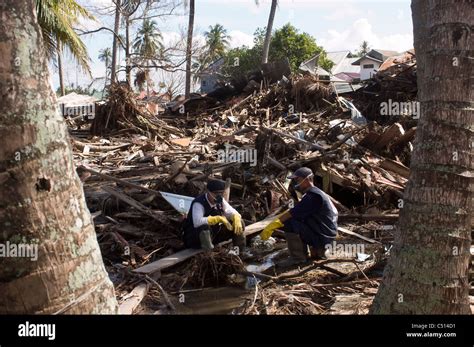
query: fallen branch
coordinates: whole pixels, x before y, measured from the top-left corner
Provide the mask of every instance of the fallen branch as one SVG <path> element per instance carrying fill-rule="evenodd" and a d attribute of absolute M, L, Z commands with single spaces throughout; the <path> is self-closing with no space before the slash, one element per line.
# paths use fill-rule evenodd
<path fill-rule="evenodd" d="M 171 301 L 168 295 L 165 291 L 160 284 L 147 275 L 145 277 L 147 281 L 151 282 L 152 284 L 156 285 L 162 294 L 167 305 L 172 311 L 176 311 L 176 309 L 172 302 Z"/>

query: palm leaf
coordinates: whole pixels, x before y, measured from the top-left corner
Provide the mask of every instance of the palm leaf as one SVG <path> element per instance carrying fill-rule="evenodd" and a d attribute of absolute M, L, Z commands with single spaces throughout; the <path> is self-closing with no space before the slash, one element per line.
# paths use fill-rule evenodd
<path fill-rule="evenodd" d="M 78 4 L 73 0 L 36 0 L 36 8 L 38 20 L 42 31 L 42 34 L 48 58 L 53 60 L 58 50 L 66 49 L 78 63 L 85 72 L 89 75 L 91 74 L 89 63 L 90 59 L 85 45 L 74 30 L 73 25 L 78 23 L 80 18 L 95 19 L 89 12 Z"/>

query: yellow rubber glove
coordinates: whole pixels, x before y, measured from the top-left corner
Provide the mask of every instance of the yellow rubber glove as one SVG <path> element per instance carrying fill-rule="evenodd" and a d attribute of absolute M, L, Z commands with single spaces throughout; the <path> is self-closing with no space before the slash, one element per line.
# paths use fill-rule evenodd
<path fill-rule="evenodd" d="M 260 238 L 265 241 L 266 240 L 273 234 L 274 230 L 284 226 L 284 225 L 280 220 L 278 217 L 277 219 L 273 221 L 268 225 L 264 228 L 264 229 L 260 234 Z"/>
<path fill-rule="evenodd" d="M 233 229 L 235 234 L 237 235 L 241 235 L 243 232 L 242 222 L 241 217 L 239 214 L 234 214 L 233 217 Z"/>
<path fill-rule="evenodd" d="M 225 226 L 228 230 L 232 230 L 232 226 L 226 218 L 225 216 L 209 216 L 207 217 L 208 225 L 212 226 L 215 225 L 216 225 L 221 223 L 225 225 Z"/>

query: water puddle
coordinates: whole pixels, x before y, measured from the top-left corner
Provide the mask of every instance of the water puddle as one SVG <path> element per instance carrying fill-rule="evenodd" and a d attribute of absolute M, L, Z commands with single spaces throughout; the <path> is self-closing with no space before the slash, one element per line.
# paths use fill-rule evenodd
<path fill-rule="evenodd" d="M 241 305 L 248 296 L 249 292 L 242 288 L 236 287 L 220 287 L 216 288 L 206 288 L 202 290 L 181 294 L 181 302 L 176 303 L 175 306 L 178 314 L 200 314 L 204 315 L 215 314 L 231 314 L 233 310 Z"/>

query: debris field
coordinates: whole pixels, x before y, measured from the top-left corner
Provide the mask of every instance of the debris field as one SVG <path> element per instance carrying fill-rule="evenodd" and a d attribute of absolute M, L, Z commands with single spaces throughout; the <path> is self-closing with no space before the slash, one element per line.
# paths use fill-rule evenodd
<path fill-rule="evenodd" d="M 237 314 L 365 314 L 377 290 L 393 237 L 404 190 L 409 174 L 410 155 L 417 122 L 413 116 L 380 116 L 380 104 L 386 100 L 416 102 L 416 62 L 412 59 L 385 69 L 354 92 L 339 94 L 333 83 L 307 75 L 292 75 L 273 82 L 252 80 L 242 91 L 227 93 L 225 88 L 213 95 L 193 95 L 188 100 L 176 99 L 162 112 L 153 114 L 124 83 L 110 86 L 108 98 L 97 106 L 94 120 L 85 126 L 75 121 L 68 121 L 77 171 L 83 183 L 88 206 L 92 215 L 106 267 L 115 286 L 121 313 L 209 313 L 221 312 Z M 258 234 L 274 216 L 288 207 L 293 199 L 288 183 L 288 174 L 302 166 L 308 166 L 315 174 L 315 184 L 329 195 L 339 211 L 337 244 L 349 246 L 325 260 L 310 262 L 296 268 L 281 271 L 273 265 L 277 259 L 287 255 L 284 233 L 276 231 L 271 243 L 260 243 Z M 210 178 L 225 180 L 229 203 L 241 213 L 246 225 L 248 255 L 236 254 L 229 243 L 220 244 L 213 252 L 185 249 L 181 240 L 181 227 L 187 208 L 177 208 L 173 201 L 199 195 Z M 188 311 L 194 296 L 216 307 L 216 311 Z M 354 244 L 361 247 L 356 257 L 346 254 Z M 231 299 L 232 303 L 222 312 L 219 308 Z"/>

